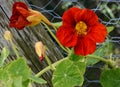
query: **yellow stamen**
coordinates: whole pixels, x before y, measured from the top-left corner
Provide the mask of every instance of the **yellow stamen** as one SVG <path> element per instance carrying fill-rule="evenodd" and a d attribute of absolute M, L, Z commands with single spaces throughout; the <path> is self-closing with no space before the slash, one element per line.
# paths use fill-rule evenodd
<path fill-rule="evenodd" d="M 81 21 L 77 23 L 75 27 L 76 33 L 79 35 L 83 36 L 87 34 L 87 26 L 85 22 Z"/>

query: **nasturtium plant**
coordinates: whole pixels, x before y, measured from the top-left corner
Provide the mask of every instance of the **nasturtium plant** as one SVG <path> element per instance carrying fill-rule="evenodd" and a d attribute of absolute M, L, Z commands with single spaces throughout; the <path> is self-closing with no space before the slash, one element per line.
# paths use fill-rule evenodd
<path fill-rule="evenodd" d="M 32 75 L 28 78 L 31 80 L 35 82 L 41 84 L 43 84 L 48 83 L 46 81 L 42 79 L 35 76 L 32 76 Z"/>
<path fill-rule="evenodd" d="M 6 58 L 8 57 L 9 53 L 9 51 L 7 47 L 4 47 L 1 52 L 0 61 L 0 67 L 2 67 Z"/>
<path fill-rule="evenodd" d="M 1 69 L 0 72 L 0 80 L 6 81 L 9 80 L 9 76 L 7 71 L 3 69 Z"/>
<path fill-rule="evenodd" d="M 120 68 L 116 68 L 114 69 L 109 69 L 102 72 L 100 80 L 103 87 L 120 87 Z"/>
<path fill-rule="evenodd" d="M 22 78 L 24 77 L 20 76 L 15 77 L 11 78 L 13 79 L 13 87 L 23 87 L 22 84 Z"/>
<path fill-rule="evenodd" d="M 79 68 L 82 75 L 84 74 L 86 69 L 85 56 L 77 55 L 75 54 L 73 49 L 72 48 L 70 55 L 68 56 L 71 61 L 73 61 L 74 65 L 75 65 Z"/>
<path fill-rule="evenodd" d="M 109 33 L 114 30 L 115 27 L 113 26 L 108 26 L 107 29 L 108 34 Z"/>
<path fill-rule="evenodd" d="M 9 25 L 17 30 L 22 30 L 27 26 L 32 26 L 36 25 L 40 23 L 46 28 L 50 35 L 61 49 L 60 52 L 65 52 L 65 54 L 69 55 L 65 58 L 61 58 L 61 60 L 59 60 L 52 64 L 52 63 L 47 55 L 45 54 L 48 49 L 41 41 L 36 42 L 35 45 L 35 51 L 41 61 L 45 59 L 49 66 L 40 71 L 35 75 L 33 75 L 33 74 L 29 66 L 28 66 L 24 57 L 20 57 L 19 53 L 17 49 L 19 48 L 14 43 L 13 39 L 15 36 L 13 37 L 10 31 L 6 31 L 4 35 L 4 38 L 11 43 L 11 45 L 16 56 L 16 60 L 13 60 L 8 63 L 5 63 L 5 59 L 7 58 L 9 54 L 9 50 L 5 47 L 1 52 L 0 59 L 0 87 L 32 87 L 33 82 L 35 82 L 39 84 L 43 84 L 47 83 L 44 79 L 40 78 L 39 77 L 49 70 L 53 71 L 52 82 L 54 87 L 68 87 L 83 86 L 84 78 L 84 74 L 86 70 L 86 66 L 93 65 L 101 61 L 105 63 L 104 69 L 101 75 L 100 81 L 103 87 L 120 87 L 120 69 L 118 64 L 119 62 L 112 58 L 111 53 L 112 46 L 109 42 L 109 39 L 108 34 L 112 31 L 114 30 L 114 26 L 107 26 L 101 23 L 97 15 L 93 10 L 85 8 L 81 8 L 74 6 L 73 6 L 64 12 L 62 17 L 62 21 L 54 23 L 51 23 L 41 12 L 34 10 L 30 9 L 24 2 L 15 2 L 13 5 L 12 10 L 12 14 L 10 18 L 10 23 Z M 49 25 L 55 30 L 56 36 L 54 34 L 51 30 L 48 25 Z M 109 58 L 104 58 L 107 56 Z M 91 73 L 90 74 L 92 77 Z"/>
<path fill-rule="evenodd" d="M 11 61 L 11 62 L 7 64 L 3 67 L 0 69 L 0 82 L 2 86 L 3 87 L 26 87 L 29 85 L 30 81 L 31 83 L 34 82 L 41 84 L 45 84 L 46 82 L 46 81 L 38 77 L 32 75 L 32 71 L 31 70 L 28 66 L 24 58 L 22 57 L 17 59 L 13 61 Z"/>
<path fill-rule="evenodd" d="M 52 23 L 54 26 L 58 28 L 59 27 L 62 25 L 62 22 L 55 22 L 57 23 Z"/>
<path fill-rule="evenodd" d="M 24 77 L 23 81 L 27 80 L 28 78 L 31 74 L 32 73 L 30 69 L 27 65 L 24 59 L 22 58 L 20 58 L 12 62 L 9 66 L 8 68 L 7 66 L 7 70 L 9 74 L 13 77 L 20 76 L 22 76 L 23 79 Z"/>
<path fill-rule="evenodd" d="M 87 58 L 86 62 L 88 66 L 89 65 L 93 65 L 99 62 L 101 60 L 95 59 L 91 57 L 92 58 Z M 103 56 L 104 52 L 104 50 L 105 50 L 103 46 L 99 48 L 94 52 L 94 55 L 99 56 Z"/>
<path fill-rule="evenodd" d="M 108 55 L 112 53 L 112 46 L 113 48 L 112 43 L 109 42 L 108 37 L 106 41 L 107 42 L 102 43 L 96 50 L 92 55 L 103 57 L 106 56 L 110 56 Z M 96 59 L 91 57 L 92 58 L 87 58 L 86 62 L 88 66 L 89 65 L 93 65 L 99 62 L 101 60 Z"/>
<path fill-rule="evenodd" d="M 76 61 L 80 61 L 80 62 L 84 61 L 85 57 L 86 56 L 77 55 L 74 53 L 74 49 L 71 49 L 69 56 L 68 56 L 70 60 L 76 62 Z"/>
<path fill-rule="evenodd" d="M 23 82 L 22 81 L 22 86 L 25 87 L 30 87 L 28 86 L 32 83 L 31 82 L 29 79 L 27 80 Z"/>
<path fill-rule="evenodd" d="M 84 79 L 83 75 L 80 70 L 73 62 L 74 61 L 72 61 L 68 59 L 67 59 L 63 61 L 56 67 L 56 69 L 53 74 L 52 81 L 54 87 L 68 87 L 81 86 L 83 83 Z"/>
<path fill-rule="evenodd" d="M 86 70 L 86 63 L 84 62 L 74 62 L 75 66 L 77 66 L 79 68 L 81 75 L 85 75 L 84 74 Z"/>

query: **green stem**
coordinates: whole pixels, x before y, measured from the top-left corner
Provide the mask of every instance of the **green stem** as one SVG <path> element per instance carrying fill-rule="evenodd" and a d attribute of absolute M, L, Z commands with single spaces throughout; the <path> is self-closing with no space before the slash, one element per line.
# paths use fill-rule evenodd
<path fill-rule="evenodd" d="M 64 48 L 59 42 L 58 40 L 49 28 L 44 22 L 40 22 L 43 24 L 44 24 L 44 25 L 47 29 L 51 35 L 56 41 L 62 49 L 68 53 L 69 53 L 69 50 Z"/>
<path fill-rule="evenodd" d="M 10 42 L 15 53 L 17 57 L 18 58 L 19 58 L 18 51 L 17 53 L 16 47 L 11 39 Z"/>
<path fill-rule="evenodd" d="M 94 58 L 104 62 L 108 64 L 113 68 L 115 67 L 114 64 L 114 62 L 106 59 L 105 58 L 93 55 L 89 55 L 85 57 L 90 58 Z M 51 69 L 51 67 L 49 66 L 45 68 L 35 75 L 38 77 L 39 77 L 47 71 Z M 52 64 L 52 66 L 56 67 L 59 63 L 67 59 L 67 58 L 68 57 L 64 58 Z"/>
<path fill-rule="evenodd" d="M 111 66 L 113 68 L 115 68 L 114 63 L 114 61 L 105 59 L 105 58 L 93 55 L 89 55 L 85 57 L 90 58 L 94 58 L 104 62 Z"/>
<path fill-rule="evenodd" d="M 45 68 L 35 75 L 35 76 L 39 77 L 47 71 L 51 69 L 51 68 L 52 67 L 48 66 Z M 52 66 L 56 67 L 58 64 L 67 59 L 67 58 L 68 57 L 64 58 L 52 64 Z"/>
<path fill-rule="evenodd" d="M 45 58 L 48 64 L 52 70 L 55 70 L 55 66 L 54 68 L 49 58 L 47 57 L 49 56 L 45 56 Z"/>
<path fill-rule="evenodd" d="M 62 22 L 55 22 L 57 23 L 53 23 L 51 24 L 57 28 L 61 26 L 62 24 Z"/>
<path fill-rule="evenodd" d="M 53 28 L 56 32 L 58 30 L 56 28 L 53 24 Z"/>

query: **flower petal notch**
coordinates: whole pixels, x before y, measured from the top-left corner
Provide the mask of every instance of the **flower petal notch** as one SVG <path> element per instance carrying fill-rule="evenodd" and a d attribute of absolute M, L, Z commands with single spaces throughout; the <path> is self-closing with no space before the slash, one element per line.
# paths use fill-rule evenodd
<path fill-rule="evenodd" d="M 73 47 L 76 55 L 81 55 L 85 56 L 89 54 L 92 54 L 96 49 L 96 43 L 100 43 L 104 42 L 107 34 L 107 30 L 105 26 L 99 22 L 98 17 L 95 13 L 95 12 L 89 9 L 81 9 L 77 7 L 73 7 L 64 12 L 63 16 L 62 17 L 62 24 L 58 29 L 56 35 L 58 39 L 63 46 L 69 47 Z"/>

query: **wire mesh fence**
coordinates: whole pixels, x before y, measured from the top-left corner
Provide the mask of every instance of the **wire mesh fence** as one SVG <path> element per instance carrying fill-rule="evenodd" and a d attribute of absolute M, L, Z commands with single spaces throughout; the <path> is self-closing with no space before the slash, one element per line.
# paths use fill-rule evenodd
<path fill-rule="evenodd" d="M 109 38 L 109 42 L 112 43 L 113 46 L 112 51 L 113 54 L 111 55 L 115 58 L 118 57 L 120 58 L 120 26 L 120 0 L 28 0 L 28 2 L 32 8 L 41 12 L 52 22 L 57 22 L 61 21 L 61 18 L 64 11 L 69 8 L 73 6 L 77 6 L 81 8 L 87 8 L 91 9 L 95 11 L 99 18 L 99 21 L 106 25 L 106 27 L 110 26 L 114 28 L 114 30 L 110 32 L 108 36 Z M 97 65 L 87 67 L 87 70 L 85 74 L 85 79 L 84 86 L 82 87 L 103 87 L 100 84 L 99 79 L 100 76 L 102 63 L 95 64 Z"/>

